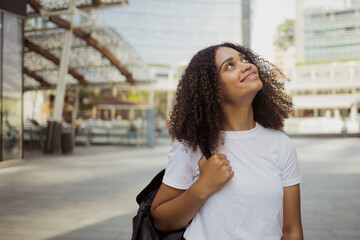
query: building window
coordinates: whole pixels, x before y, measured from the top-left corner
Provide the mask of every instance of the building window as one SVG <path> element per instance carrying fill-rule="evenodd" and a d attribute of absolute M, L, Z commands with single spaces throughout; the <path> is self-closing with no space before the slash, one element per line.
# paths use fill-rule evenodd
<path fill-rule="evenodd" d="M 346 15 L 350 14 L 354 14 L 355 12 L 355 10 L 349 10 L 345 11 L 335 12 L 335 16 Z"/>

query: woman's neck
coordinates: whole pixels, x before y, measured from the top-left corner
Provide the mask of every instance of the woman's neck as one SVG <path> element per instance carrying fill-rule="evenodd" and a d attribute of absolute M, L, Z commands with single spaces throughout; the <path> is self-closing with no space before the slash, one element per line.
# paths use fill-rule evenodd
<path fill-rule="evenodd" d="M 247 107 L 241 107 L 237 106 L 235 107 L 231 105 L 225 105 L 224 108 L 224 124 L 223 129 L 226 131 L 244 131 L 252 129 L 256 126 L 256 123 L 254 119 L 252 105 L 251 105 Z"/>

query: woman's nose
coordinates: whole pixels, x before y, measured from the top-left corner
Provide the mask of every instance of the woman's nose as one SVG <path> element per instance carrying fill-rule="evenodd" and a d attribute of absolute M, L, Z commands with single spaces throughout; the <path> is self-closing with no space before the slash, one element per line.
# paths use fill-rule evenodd
<path fill-rule="evenodd" d="M 251 64 L 249 63 L 241 63 L 240 67 L 241 71 L 241 72 L 245 72 L 250 69 L 251 69 Z"/>

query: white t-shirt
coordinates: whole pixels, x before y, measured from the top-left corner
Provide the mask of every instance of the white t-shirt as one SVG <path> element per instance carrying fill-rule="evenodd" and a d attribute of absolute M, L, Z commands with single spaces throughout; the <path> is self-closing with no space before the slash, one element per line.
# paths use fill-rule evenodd
<path fill-rule="evenodd" d="M 233 178 L 223 186 L 221 190 L 211 196 L 197 213 L 187 228 L 184 237 L 188 240 L 232 240 L 236 239 L 247 240 L 278 240 L 282 238 L 283 216 L 283 187 L 299 184 L 301 179 L 296 151 L 291 139 L 285 134 L 280 131 L 265 128 L 257 123 L 255 128 L 247 131 L 225 131 L 225 144 L 219 148 L 218 153 L 225 154 L 235 173 Z M 175 141 L 169 153 L 169 160 L 163 180 L 164 184 L 177 189 L 187 189 L 199 178 L 200 172 L 198 166 L 198 162 L 202 154 L 199 148 L 195 152 L 185 147 L 182 143 Z"/>

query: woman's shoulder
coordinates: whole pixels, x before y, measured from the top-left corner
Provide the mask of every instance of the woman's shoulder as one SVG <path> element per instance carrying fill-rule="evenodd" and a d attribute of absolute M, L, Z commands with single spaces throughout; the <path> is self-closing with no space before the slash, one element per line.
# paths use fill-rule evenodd
<path fill-rule="evenodd" d="M 201 152 L 198 146 L 197 149 L 195 151 L 183 141 L 178 141 L 180 140 L 175 139 L 172 144 L 172 146 L 169 152 L 169 159 L 174 158 L 184 158 L 190 160 L 195 159 L 200 156 L 201 158 Z"/>
<path fill-rule="evenodd" d="M 187 153 L 189 149 L 186 144 L 182 141 L 175 139 L 174 139 L 172 143 L 172 147 L 171 148 L 170 153 L 173 152 L 180 152 L 178 151 L 185 153 Z"/>
<path fill-rule="evenodd" d="M 291 143 L 292 141 L 288 135 L 282 130 L 278 130 L 270 128 L 266 128 L 259 124 L 260 132 L 259 136 L 265 139 L 265 138 L 269 139 L 275 143 L 275 142 L 285 144 Z"/>
<path fill-rule="evenodd" d="M 258 123 L 257 124 L 258 126 L 260 131 L 262 134 L 266 134 L 279 137 L 281 138 L 285 136 L 287 136 L 285 132 L 283 130 L 279 130 L 268 127 L 265 127 Z"/>
<path fill-rule="evenodd" d="M 172 147 L 168 155 L 168 163 L 166 167 L 165 175 L 163 181 L 167 185 L 179 189 L 186 189 L 190 187 L 193 182 L 194 176 L 196 175 L 196 171 L 198 167 L 198 161 L 201 157 L 201 153 L 198 148 L 197 151 L 194 151 L 184 143 L 180 141 L 175 140 L 172 145 Z"/>

